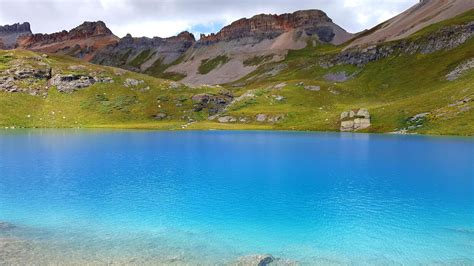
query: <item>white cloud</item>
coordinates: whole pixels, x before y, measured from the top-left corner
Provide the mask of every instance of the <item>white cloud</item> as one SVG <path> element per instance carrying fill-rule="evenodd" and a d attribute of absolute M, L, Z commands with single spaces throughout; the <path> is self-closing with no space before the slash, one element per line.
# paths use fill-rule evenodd
<path fill-rule="evenodd" d="M 324 11 L 338 24 L 350 32 L 356 32 L 373 26 L 399 13 L 417 3 L 418 0 L 268 0 L 241 0 L 237 1 L 217 0 L 0 0 L 0 24 L 11 24 L 17 22 L 30 21 L 33 32 L 42 32 L 49 33 L 75 27 L 84 21 L 90 21 L 103 20 L 117 36 L 122 36 L 129 32 L 134 36 L 155 36 L 166 37 L 180 32 L 184 30 L 195 29 L 197 25 L 210 25 L 206 30 L 213 29 L 213 25 L 228 24 L 242 17 L 249 17 L 261 13 L 282 13 L 305 9 L 320 9 Z"/>

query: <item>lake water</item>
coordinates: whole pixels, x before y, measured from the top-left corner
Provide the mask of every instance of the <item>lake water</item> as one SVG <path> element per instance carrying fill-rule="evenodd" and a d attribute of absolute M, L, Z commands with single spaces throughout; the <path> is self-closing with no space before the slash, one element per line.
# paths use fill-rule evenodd
<path fill-rule="evenodd" d="M 0 263 L 79 263 L 184 264 L 227 264 L 251 254 L 271 254 L 285 262 L 297 262 L 303 264 L 467 264 L 474 265 L 474 139 L 470 138 L 321 133 L 192 131 L 185 132 L 73 130 L 0 130 L 0 222 Z"/>

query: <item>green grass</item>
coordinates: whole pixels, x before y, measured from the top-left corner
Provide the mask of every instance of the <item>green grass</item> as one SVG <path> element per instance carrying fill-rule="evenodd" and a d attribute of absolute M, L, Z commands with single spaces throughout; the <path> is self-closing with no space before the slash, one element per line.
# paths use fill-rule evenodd
<path fill-rule="evenodd" d="M 257 66 L 267 61 L 272 59 L 273 57 L 273 55 L 265 55 L 263 56 L 255 56 L 251 58 L 249 58 L 243 61 L 244 66 Z"/>
<path fill-rule="evenodd" d="M 187 76 L 181 73 L 171 72 L 166 72 L 167 69 L 171 66 L 177 64 L 182 61 L 182 57 L 180 57 L 171 64 L 163 64 L 163 60 L 162 59 L 158 59 L 154 62 L 152 66 L 145 71 L 145 74 L 147 74 L 154 77 L 171 80 L 176 81 L 182 80 Z"/>
<path fill-rule="evenodd" d="M 138 68 L 152 56 L 154 54 L 150 51 L 152 50 L 147 49 L 139 53 L 129 64 L 130 65 Z"/>
<path fill-rule="evenodd" d="M 198 69 L 198 72 L 203 75 L 206 74 L 210 73 L 213 70 L 225 64 L 231 60 L 225 55 L 221 55 L 211 59 L 205 59 L 201 61 L 201 64 Z"/>

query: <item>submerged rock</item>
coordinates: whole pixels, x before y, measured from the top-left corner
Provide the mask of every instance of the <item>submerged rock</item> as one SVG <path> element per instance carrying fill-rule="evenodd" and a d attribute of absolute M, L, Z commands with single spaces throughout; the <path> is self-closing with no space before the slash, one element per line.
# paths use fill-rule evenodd
<path fill-rule="evenodd" d="M 237 265 L 249 265 L 262 266 L 266 266 L 275 261 L 275 259 L 272 255 L 268 254 L 263 254 L 261 255 L 252 255 L 239 258 Z"/>

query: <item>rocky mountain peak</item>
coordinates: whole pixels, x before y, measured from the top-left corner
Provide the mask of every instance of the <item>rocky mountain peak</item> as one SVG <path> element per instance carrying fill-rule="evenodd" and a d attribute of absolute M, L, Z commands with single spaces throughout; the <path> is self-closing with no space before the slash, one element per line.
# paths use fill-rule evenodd
<path fill-rule="evenodd" d="M 333 22 L 322 10 L 304 10 L 291 13 L 287 13 L 279 15 L 265 14 L 256 15 L 251 18 L 245 18 L 238 20 L 227 26 L 217 33 L 209 35 L 201 35 L 201 42 L 208 42 L 227 41 L 240 38 L 249 37 L 267 37 L 272 38 L 292 29 L 303 28 L 314 28 Z"/>
<path fill-rule="evenodd" d="M 15 48 L 17 44 L 17 39 L 24 36 L 29 36 L 33 33 L 31 33 L 30 25 L 27 21 L 23 23 L 16 23 L 12 25 L 8 25 L 0 26 L 0 48 L 4 49 L 8 49 Z"/>
<path fill-rule="evenodd" d="M 31 34 L 30 24 L 27 22 L 23 22 L 25 23 L 16 23 L 12 25 L 8 25 L 0 26 L 0 35 L 10 34 L 15 33 L 27 33 Z"/>
<path fill-rule="evenodd" d="M 69 31 L 69 34 L 71 39 L 76 38 L 86 38 L 96 36 L 114 35 L 110 29 L 109 30 L 103 21 L 98 21 L 96 22 L 85 22 L 79 26 Z"/>
<path fill-rule="evenodd" d="M 187 31 L 182 31 L 184 32 L 179 33 L 176 37 L 182 40 L 189 41 L 195 42 L 195 38 L 193 34 Z"/>

